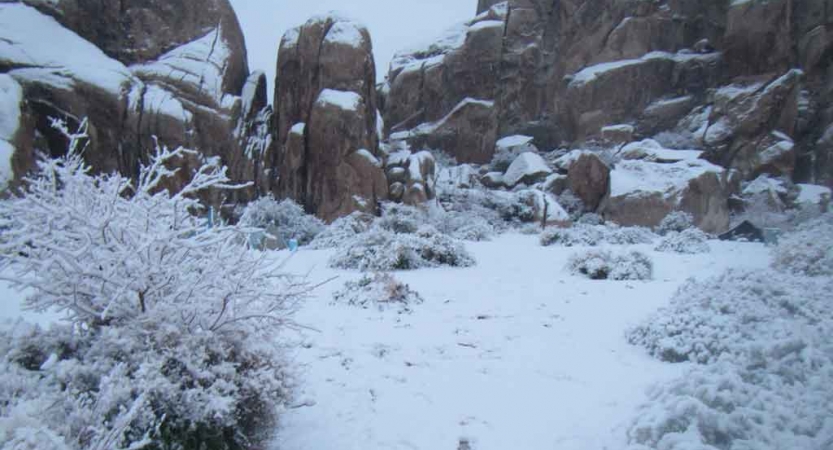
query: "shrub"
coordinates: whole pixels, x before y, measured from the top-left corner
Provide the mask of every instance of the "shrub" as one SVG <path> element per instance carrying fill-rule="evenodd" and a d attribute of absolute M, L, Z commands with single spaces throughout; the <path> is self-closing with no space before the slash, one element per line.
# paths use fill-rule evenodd
<path fill-rule="evenodd" d="M 482 216 L 468 212 L 460 212 L 452 211 L 440 214 L 433 218 L 432 223 L 439 231 L 452 237 L 458 239 L 472 241 L 488 241 L 495 235 L 496 231 L 494 227 L 485 219 Z"/>
<path fill-rule="evenodd" d="M 833 381 L 833 312 L 830 308 L 829 292 L 833 289 L 833 280 L 825 277 L 809 277 L 767 270 L 759 271 L 732 270 L 718 277 L 704 281 L 690 281 L 675 294 L 671 304 L 628 333 L 630 342 L 645 347 L 654 357 L 671 362 L 691 361 L 699 364 L 682 377 L 654 390 L 628 432 L 634 450 L 650 448 L 670 450 L 740 448 L 771 450 L 790 448 L 825 449 L 833 442 L 833 392 L 829 387 Z"/>
<path fill-rule="evenodd" d="M 655 248 L 656 251 L 663 252 L 669 252 L 685 254 L 692 254 L 707 253 L 711 251 L 708 241 L 708 236 L 700 230 L 695 228 L 690 228 L 680 232 L 667 232 Z"/>
<path fill-rule="evenodd" d="M 694 219 L 692 215 L 686 212 L 680 211 L 674 211 L 666 216 L 657 227 L 657 234 L 664 235 L 671 232 L 682 232 L 693 227 L 694 227 Z"/>
<path fill-rule="evenodd" d="M 634 251 L 628 253 L 616 254 L 603 250 L 590 250 L 572 255 L 569 260 L 568 267 L 571 273 L 582 275 L 594 280 L 649 280 L 652 276 L 653 265 L 648 256 L 642 253 Z"/>
<path fill-rule="evenodd" d="M 542 232 L 540 239 L 541 245 L 545 246 L 558 245 L 567 247 L 578 246 L 596 246 L 604 244 L 623 245 L 631 245 L 651 243 L 656 237 L 649 229 L 641 227 L 621 227 L 602 225 L 593 225 L 577 224 L 569 228 L 548 228 Z"/>
<path fill-rule="evenodd" d="M 603 225 L 604 221 L 603 217 L 598 214 L 594 213 L 586 213 L 579 217 L 576 223 L 584 225 Z"/>
<path fill-rule="evenodd" d="M 0 226 L 5 228 L 0 245 L 0 271 L 14 287 L 27 289 L 26 306 L 35 310 L 54 309 L 64 311 L 71 324 L 46 331 L 16 327 L 0 332 L 0 342 L 4 343 L 0 389 L 0 438 L 2 448 L 107 449 L 172 449 L 176 448 L 247 449 L 259 446 L 275 428 L 277 412 L 290 395 L 282 356 L 272 344 L 289 321 L 288 316 L 306 288 L 289 277 L 278 274 L 274 264 L 245 248 L 243 228 L 222 226 L 206 229 L 202 220 L 190 212 L 204 209 L 193 196 L 204 189 L 222 187 L 228 182 L 224 169 L 209 160 L 191 175 L 191 180 L 176 195 L 161 187 L 177 171 L 166 168 L 188 151 L 158 149 L 135 183 L 120 175 L 93 176 L 74 145 L 63 159 L 40 162 L 40 174 L 28 180 L 24 195 L 0 202 Z"/>
<path fill-rule="evenodd" d="M 381 228 L 396 233 L 415 233 L 420 227 L 428 222 L 427 213 L 417 207 L 402 204 L 388 203 L 383 206 L 382 216 L 376 220 L 376 225 Z"/>
<path fill-rule="evenodd" d="M 375 219 L 375 217 L 365 213 L 355 212 L 347 216 L 335 220 L 313 239 L 309 246 L 311 249 L 321 249 L 336 248 L 345 242 L 354 238 L 359 234 L 366 232 L 370 227 Z"/>
<path fill-rule="evenodd" d="M 374 227 L 369 230 L 342 244 L 330 260 L 330 266 L 336 268 L 373 271 L 409 270 L 427 267 L 448 266 L 468 267 L 474 265 L 474 261 L 459 241 L 444 235 L 431 228 L 422 228 L 415 234 L 398 234 L 379 227 Z"/>
<path fill-rule="evenodd" d="M 819 218 L 812 220 L 800 226 L 793 232 L 782 238 L 774 251 L 773 267 L 779 270 L 791 273 L 813 276 L 833 276 L 833 214 L 829 213 Z"/>
<path fill-rule="evenodd" d="M 411 305 L 422 303 L 423 299 L 417 292 L 388 273 L 376 273 L 372 275 L 363 275 L 359 280 L 346 282 L 343 288 L 334 294 L 334 300 L 367 309 L 371 307 L 376 307 L 381 311 L 389 307 L 395 307 L 401 312 L 411 312 Z"/>
<path fill-rule="evenodd" d="M 280 245 L 285 246 L 285 242 L 289 239 L 296 239 L 300 245 L 305 245 L 311 242 L 324 228 L 323 222 L 311 215 L 306 214 L 302 207 L 289 198 L 278 202 L 273 197 L 269 196 L 251 202 L 245 209 L 240 219 L 240 224 L 247 227 L 263 229 L 269 234 L 277 238 Z"/>

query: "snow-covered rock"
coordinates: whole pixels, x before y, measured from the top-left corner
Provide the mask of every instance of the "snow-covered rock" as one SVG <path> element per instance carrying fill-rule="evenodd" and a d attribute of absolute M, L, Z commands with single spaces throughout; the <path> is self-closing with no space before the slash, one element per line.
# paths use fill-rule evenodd
<path fill-rule="evenodd" d="M 652 139 L 647 139 L 640 141 L 631 143 L 623 147 L 616 155 L 622 158 L 632 160 L 636 159 L 648 161 L 670 163 L 688 160 L 696 160 L 702 155 L 703 151 L 693 150 L 677 150 L 664 148 L 660 143 Z"/>
<path fill-rule="evenodd" d="M 797 203 L 819 205 L 826 201 L 826 202 L 830 202 L 833 192 L 829 187 L 810 184 L 797 184 L 800 191 L 799 195 L 797 199 Z"/>
<path fill-rule="evenodd" d="M 528 152 L 520 155 L 515 159 L 509 167 L 504 175 L 504 180 L 507 186 L 512 187 L 522 183 L 529 185 L 542 180 L 553 172 L 547 165 L 544 159 L 536 153 Z"/>
<path fill-rule="evenodd" d="M 362 101 L 361 97 L 357 94 L 353 92 L 335 90 L 331 89 L 324 89 L 319 95 L 317 102 L 328 105 L 336 106 L 347 111 L 356 111 L 360 105 Z"/>

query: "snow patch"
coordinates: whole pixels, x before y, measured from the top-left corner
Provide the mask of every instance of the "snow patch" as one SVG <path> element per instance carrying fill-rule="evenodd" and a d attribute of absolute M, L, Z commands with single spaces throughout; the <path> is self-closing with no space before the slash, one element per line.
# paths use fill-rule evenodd
<path fill-rule="evenodd" d="M 0 74 L 0 139 L 7 140 L 11 140 L 17 132 L 20 125 L 20 108 L 23 101 L 23 94 L 22 87 L 10 76 L 6 74 Z"/>
<path fill-rule="evenodd" d="M 372 165 L 376 167 L 382 167 L 382 163 L 367 149 L 358 149 L 355 153 L 366 160 Z"/>
<path fill-rule="evenodd" d="M 303 136 L 305 132 L 306 124 L 302 122 L 303 123 L 297 123 L 290 128 L 290 133 L 298 135 Z"/>
<path fill-rule="evenodd" d="M 6 189 L 9 182 L 13 179 L 14 175 L 12 167 L 12 158 L 15 152 L 15 147 L 10 143 L 4 139 L 0 139 L 0 192 Z"/>
<path fill-rule="evenodd" d="M 520 154 L 509 167 L 504 176 L 504 180 L 507 185 L 511 187 L 516 185 L 526 178 L 541 175 L 548 175 L 553 172 L 547 165 L 542 157 L 535 153 L 529 152 Z"/>
<path fill-rule="evenodd" d="M 159 114 L 165 115 L 185 123 L 191 123 L 193 116 L 172 93 L 154 84 L 149 84 L 144 94 L 144 107 L 145 111 L 153 112 Z"/>
<path fill-rule="evenodd" d="M 497 141 L 496 146 L 499 149 L 508 149 L 525 145 L 530 143 L 533 139 L 533 137 L 522 135 L 514 135 L 505 137 Z"/>
<path fill-rule="evenodd" d="M 358 48 L 362 47 L 364 44 L 364 37 L 362 33 L 363 26 L 350 21 L 337 21 L 329 30 L 325 38 L 325 43 L 346 45 L 351 47 Z"/>
<path fill-rule="evenodd" d="M 627 159 L 635 160 L 636 159 L 655 162 L 674 162 L 695 160 L 699 159 L 703 152 L 695 150 L 679 150 L 667 149 L 653 139 L 645 139 L 645 140 L 631 143 L 625 146 L 618 152 L 618 156 Z"/>
<path fill-rule="evenodd" d="M 324 89 L 319 95 L 317 103 L 323 105 L 332 105 L 346 111 L 357 111 L 362 102 L 362 99 L 360 95 L 354 92 L 329 89 Z"/>
<path fill-rule="evenodd" d="M 800 191 L 797 201 L 798 203 L 813 204 L 819 204 L 825 199 L 830 200 L 833 193 L 830 188 L 823 186 L 808 184 L 796 184 Z"/>
<path fill-rule="evenodd" d="M 626 160 L 619 163 L 611 173 L 611 197 L 635 195 L 642 193 L 662 193 L 668 198 L 672 197 L 688 186 L 689 181 L 709 172 L 719 174 L 725 170 L 704 160 L 685 160 L 670 164 L 633 160 Z"/>

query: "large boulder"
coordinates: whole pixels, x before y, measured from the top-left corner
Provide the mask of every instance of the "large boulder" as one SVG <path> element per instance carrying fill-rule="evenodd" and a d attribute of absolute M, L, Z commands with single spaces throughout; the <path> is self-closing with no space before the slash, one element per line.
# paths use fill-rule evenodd
<path fill-rule="evenodd" d="M 638 160 L 626 160 L 620 162 L 611 173 L 611 193 L 600 208 L 606 219 L 624 226 L 638 226 L 655 227 L 671 212 L 679 210 L 690 213 L 694 218 L 695 224 L 706 232 L 717 233 L 725 231 L 729 224 L 729 214 L 728 201 L 731 189 L 725 179 L 725 169 L 702 160 L 686 160 L 673 163 L 661 163 Z"/>
<path fill-rule="evenodd" d="M 503 177 L 504 183 L 509 187 L 514 187 L 520 184 L 530 185 L 543 180 L 553 172 L 548 166 L 543 158 L 535 153 L 527 152 L 519 155 L 512 163 L 507 170 Z"/>
<path fill-rule="evenodd" d="M 378 120 L 375 84 L 375 66 L 370 35 L 365 27 L 349 19 L 335 15 L 312 18 L 302 26 L 286 33 L 281 41 L 278 57 L 275 100 L 277 106 L 276 129 L 278 156 L 272 169 L 279 173 L 279 181 L 275 188 L 277 196 L 293 198 L 323 219 L 329 221 L 356 211 L 375 212 L 377 202 L 387 198 L 388 185 L 380 159 L 377 126 Z"/>
<path fill-rule="evenodd" d="M 595 212 L 610 192 L 610 169 L 597 155 L 590 153 L 583 153 L 569 166 L 568 173 L 568 182 L 569 188 L 582 202 L 587 212 Z"/>

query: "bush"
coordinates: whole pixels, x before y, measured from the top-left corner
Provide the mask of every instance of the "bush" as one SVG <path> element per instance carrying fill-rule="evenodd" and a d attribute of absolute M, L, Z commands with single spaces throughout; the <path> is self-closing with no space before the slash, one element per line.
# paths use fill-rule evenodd
<path fill-rule="evenodd" d="M 415 233 L 420 227 L 428 222 L 428 218 L 426 212 L 416 207 L 402 204 L 388 203 L 383 206 L 382 216 L 376 220 L 376 225 L 381 228 L 396 233 Z"/>
<path fill-rule="evenodd" d="M 694 227 L 694 219 L 692 215 L 686 212 L 680 211 L 674 211 L 666 216 L 657 227 L 657 234 L 664 235 L 673 232 L 682 232 L 693 227 Z"/>
<path fill-rule="evenodd" d="M 409 286 L 401 282 L 388 273 L 378 273 L 371 275 L 364 275 L 359 280 L 346 282 L 343 288 L 334 294 L 334 302 L 341 302 L 367 309 L 371 307 L 376 307 L 381 311 L 389 307 L 395 307 L 401 312 L 411 312 L 411 305 L 423 303 L 423 298 L 415 291 L 411 290 Z"/>
<path fill-rule="evenodd" d="M 374 227 L 369 230 L 342 244 L 330 260 L 330 267 L 371 271 L 410 270 L 427 267 L 450 266 L 468 267 L 474 265 L 474 261 L 459 241 L 441 234 L 432 228 L 422 228 L 415 234 L 398 234 L 379 227 Z"/>
<path fill-rule="evenodd" d="M 324 228 L 323 222 L 311 215 L 306 214 L 302 207 L 289 198 L 279 202 L 269 195 L 251 202 L 245 209 L 240 219 L 241 226 L 262 229 L 277 239 L 280 246 L 285 247 L 285 242 L 291 239 L 296 239 L 300 245 L 309 244 Z"/>
<path fill-rule="evenodd" d="M 321 249 L 336 248 L 341 245 L 346 241 L 354 239 L 356 236 L 369 230 L 376 217 L 365 213 L 355 212 L 347 216 L 335 220 L 313 239 L 309 246 L 311 249 Z"/>
<path fill-rule="evenodd" d="M 604 221 L 603 217 L 598 214 L 594 213 L 586 213 L 579 217 L 576 223 L 584 225 L 603 225 Z"/>
<path fill-rule="evenodd" d="M 621 227 L 601 225 L 593 225 L 577 224 L 569 228 L 548 228 L 541 233 L 540 240 L 541 245 L 545 246 L 558 245 L 567 247 L 578 246 L 596 246 L 604 244 L 621 245 L 631 245 L 651 243 L 656 237 L 649 229 L 641 227 Z"/>
<path fill-rule="evenodd" d="M 590 250 L 585 252 L 572 255 L 569 260 L 568 267 L 571 273 L 582 275 L 594 280 L 649 280 L 652 276 L 653 265 L 648 256 L 642 253 L 634 251 L 622 254 L 614 254 L 608 251 L 600 250 Z"/>
<path fill-rule="evenodd" d="M 627 336 L 632 343 L 645 347 L 654 357 L 671 362 L 691 361 L 699 364 L 683 377 L 654 390 L 629 432 L 633 450 L 649 448 L 674 450 L 740 448 L 771 450 L 790 448 L 825 449 L 833 442 L 833 392 L 829 388 L 833 380 L 833 313 L 829 306 L 833 280 L 825 277 L 814 278 L 777 272 L 732 270 L 718 277 L 704 281 L 690 281 L 676 293 L 670 305 L 656 313 L 644 324 L 630 331 Z"/>
<path fill-rule="evenodd" d="M 708 236 L 700 230 L 695 228 L 690 228 L 680 232 L 667 232 L 656 247 L 655 250 L 661 252 L 669 252 L 685 254 L 694 254 L 707 253 L 711 251 L 708 241 Z"/>
<path fill-rule="evenodd" d="M 779 270 L 791 273 L 812 276 L 833 276 L 833 214 L 829 213 L 819 218 L 810 221 L 800 226 L 793 232 L 782 238 L 774 251 L 773 267 Z"/>
<path fill-rule="evenodd" d="M 14 287 L 27 289 L 26 306 L 34 310 L 57 309 L 65 312 L 71 324 L 46 331 L 18 326 L 0 332 L 3 357 L 0 385 L 0 447 L 51 449 L 148 449 L 205 448 L 213 450 L 248 449 L 261 445 L 275 428 L 278 408 L 286 404 L 290 393 L 282 357 L 273 344 L 284 327 L 290 324 L 288 316 L 307 288 L 276 272 L 273 264 L 245 248 L 243 228 L 223 226 L 206 229 L 203 220 L 190 213 L 204 209 L 193 196 L 206 188 L 223 187 L 228 181 L 224 169 L 208 162 L 191 175 L 191 180 L 176 195 L 161 187 L 175 172 L 166 168 L 188 151 L 159 149 L 134 183 L 121 175 L 93 176 L 73 144 L 65 158 L 40 162 L 40 174 L 28 180 L 25 195 L 0 202 L 0 226 L 6 229 L 0 243 L 0 271 Z"/>
<path fill-rule="evenodd" d="M 496 233 L 495 228 L 485 219 L 480 215 L 469 213 L 452 211 L 440 214 L 433 219 L 432 223 L 439 231 L 452 237 L 458 239 L 470 241 L 489 241 Z"/>

